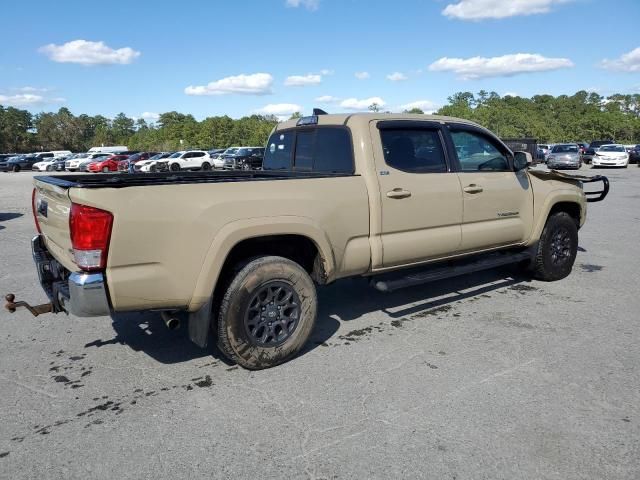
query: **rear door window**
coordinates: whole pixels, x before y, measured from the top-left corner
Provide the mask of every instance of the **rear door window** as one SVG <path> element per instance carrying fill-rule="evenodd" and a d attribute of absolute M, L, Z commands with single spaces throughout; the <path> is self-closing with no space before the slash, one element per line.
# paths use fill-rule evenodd
<path fill-rule="evenodd" d="M 415 173 L 435 173 L 448 172 L 443 148 L 438 129 L 416 128 L 395 128 L 393 129 L 381 129 L 380 134 L 386 164 L 401 171 Z"/>

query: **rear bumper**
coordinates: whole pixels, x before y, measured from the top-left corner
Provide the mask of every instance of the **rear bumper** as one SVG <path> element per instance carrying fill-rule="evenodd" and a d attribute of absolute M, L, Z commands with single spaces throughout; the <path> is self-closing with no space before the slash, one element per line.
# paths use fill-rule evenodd
<path fill-rule="evenodd" d="M 32 254 L 37 270 L 40 284 L 53 305 L 53 312 L 57 313 L 64 311 L 80 317 L 91 317 L 108 315 L 110 311 L 108 299 L 106 282 L 103 273 L 69 272 L 48 252 L 42 236 L 38 235 L 32 239 Z"/>

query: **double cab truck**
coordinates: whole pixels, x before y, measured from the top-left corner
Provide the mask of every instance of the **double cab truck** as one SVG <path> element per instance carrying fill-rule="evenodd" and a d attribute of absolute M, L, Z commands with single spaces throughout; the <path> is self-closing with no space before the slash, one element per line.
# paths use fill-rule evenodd
<path fill-rule="evenodd" d="M 384 292 L 509 263 L 519 263 L 542 281 L 558 281 L 570 274 L 577 253 L 579 228 L 585 223 L 587 200 L 600 201 L 609 191 L 606 177 L 582 177 L 529 168 L 531 157 L 527 152 L 513 152 L 488 129 L 458 118 L 403 114 L 359 114 L 329 115 L 316 110 L 312 116 L 280 123 L 269 136 L 261 171 L 168 172 L 163 174 L 38 176 L 34 178 L 33 208 L 38 234 L 31 243 L 40 281 L 50 302 L 33 307 L 7 295 L 9 310 L 25 305 L 33 314 L 66 312 L 83 317 L 134 311 L 158 311 L 170 328 L 186 317 L 189 337 L 203 348 L 212 336 L 229 359 L 248 369 L 270 368 L 291 358 L 304 346 L 313 330 L 317 311 L 316 287 L 354 276 L 369 276 L 373 288 Z M 583 184 L 595 181 L 604 183 L 601 191 L 585 193 Z"/>

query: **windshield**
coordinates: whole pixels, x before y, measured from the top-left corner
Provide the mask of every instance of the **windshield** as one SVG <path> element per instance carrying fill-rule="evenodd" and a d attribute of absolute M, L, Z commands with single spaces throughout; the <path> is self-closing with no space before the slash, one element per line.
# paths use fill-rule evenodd
<path fill-rule="evenodd" d="M 605 145 L 600 148 L 601 153 L 602 152 L 624 152 L 626 151 L 623 145 Z"/>
<path fill-rule="evenodd" d="M 148 159 L 149 160 L 157 160 L 163 158 L 163 155 L 165 154 L 157 154 L 153 156 Z"/>
<path fill-rule="evenodd" d="M 168 158 L 178 158 L 185 152 L 177 152 L 173 154 Z"/>
<path fill-rule="evenodd" d="M 552 148 L 552 153 L 578 153 L 578 147 L 575 145 L 557 145 Z"/>
<path fill-rule="evenodd" d="M 240 149 L 236 147 L 233 148 L 229 148 L 224 151 L 223 154 L 227 155 L 234 154 Z"/>
<path fill-rule="evenodd" d="M 240 148 L 236 153 L 236 155 L 240 156 L 244 156 L 249 155 L 251 150 L 246 148 Z"/>

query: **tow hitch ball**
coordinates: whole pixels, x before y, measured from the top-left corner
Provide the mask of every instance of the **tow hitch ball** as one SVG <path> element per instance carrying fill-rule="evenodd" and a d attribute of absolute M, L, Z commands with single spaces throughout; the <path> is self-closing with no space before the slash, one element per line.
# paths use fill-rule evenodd
<path fill-rule="evenodd" d="M 52 303 L 48 303 L 34 306 L 29 305 L 27 302 L 21 301 L 15 302 L 15 295 L 10 293 L 5 296 L 6 303 L 5 307 L 9 312 L 14 313 L 18 307 L 23 307 L 29 310 L 33 316 L 37 316 L 41 314 L 53 312 L 53 307 Z"/>

